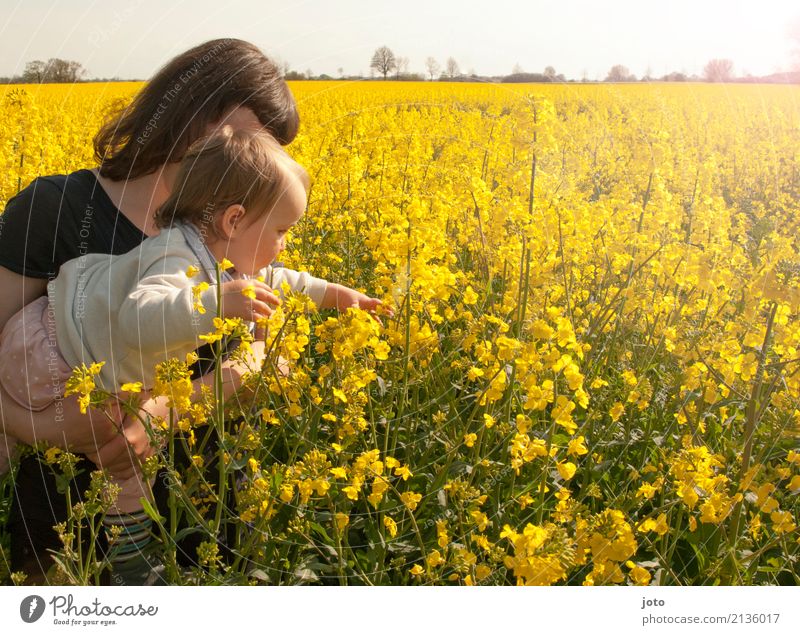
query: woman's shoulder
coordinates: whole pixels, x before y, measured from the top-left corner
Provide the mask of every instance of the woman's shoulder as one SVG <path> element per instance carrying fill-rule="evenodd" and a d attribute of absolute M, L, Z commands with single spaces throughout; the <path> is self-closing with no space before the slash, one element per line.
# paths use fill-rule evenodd
<path fill-rule="evenodd" d="M 22 210 L 27 213 L 38 212 L 44 215 L 61 212 L 64 207 L 74 208 L 90 206 L 116 212 L 116 209 L 100 186 L 94 173 L 89 169 L 82 169 L 66 174 L 57 174 L 36 177 L 6 203 L 6 213 Z"/>
<path fill-rule="evenodd" d="M 32 180 L 28 186 L 19 191 L 21 193 L 39 187 L 52 187 L 64 192 L 67 184 L 84 185 L 88 185 L 97 180 L 92 170 L 84 168 L 65 174 L 54 174 L 37 176 Z"/>
<path fill-rule="evenodd" d="M 88 169 L 80 169 L 73 172 L 65 174 L 55 174 L 39 176 L 34 179 L 28 187 L 42 186 L 42 185 L 54 187 L 61 191 L 64 191 L 68 183 L 85 185 L 96 179 L 92 170 Z"/>

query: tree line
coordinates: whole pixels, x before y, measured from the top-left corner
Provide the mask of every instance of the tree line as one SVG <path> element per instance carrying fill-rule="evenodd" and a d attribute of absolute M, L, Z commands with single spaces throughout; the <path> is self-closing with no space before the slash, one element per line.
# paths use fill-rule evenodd
<path fill-rule="evenodd" d="M 79 62 L 57 58 L 51 58 L 46 61 L 38 60 L 27 62 L 22 74 L 8 78 L 2 78 L 4 83 L 75 83 L 81 81 L 86 74 L 86 70 Z"/>
<path fill-rule="evenodd" d="M 434 57 L 428 56 L 425 61 L 425 73 L 409 72 L 409 59 L 395 54 L 388 46 L 380 46 L 374 53 L 370 61 L 370 70 L 382 80 L 431 81 L 469 81 L 523 83 L 562 82 L 568 81 L 563 74 L 557 73 L 554 67 L 548 66 L 541 72 L 526 72 L 517 64 L 509 75 L 495 76 L 480 76 L 471 71 L 463 73 L 455 57 L 449 57 L 442 66 Z M 612 66 L 603 81 L 608 82 L 661 81 L 672 82 L 701 81 L 718 82 L 766 80 L 784 82 L 800 82 L 800 73 L 783 73 L 764 78 L 736 78 L 733 63 L 730 59 L 712 59 L 704 67 L 702 76 L 688 76 L 684 73 L 674 72 L 654 78 L 648 70 L 640 80 L 622 64 Z M 36 60 L 27 63 L 22 74 L 11 77 L 0 77 L 0 83 L 73 83 L 81 81 L 114 81 L 120 78 L 85 80 L 86 70 L 79 62 L 51 57 L 48 61 Z M 286 80 L 299 80 L 366 79 L 358 75 L 346 77 L 343 68 L 338 68 L 338 78 L 326 74 L 316 75 L 309 69 L 303 73 L 290 69 L 288 63 L 277 60 Z M 588 81 L 585 75 L 581 81 Z"/>
<path fill-rule="evenodd" d="M 428 79 L 433 80 L 475 79 L 509 82 L 563 82 L 567 81 L 563 74 L 558 74 L 553 66 L 547 66 L 542 73 L 526 72 L 517 64 L 511 74 L 498 78 L 479 77 L 473 73 L 466 75 L 461 73 L 457 62 L 453 57 L 449 57 L 443 70 L 435 58 L 428 57 L 425 63 Z M 692 76 L 677 72 L 670 73 L 659 78 L 651 77 L 648 71 L 641 81 L 692 81 L 703 80 L 713 82 L 725 82 L 734 80 L 733 63 L 730 59 L 714 59 L 705 64 L 702 77 Z M 393 79 L 399 79 L 407 75 L 408 58 L 399 57 L 386 45 L 375 50 L 370 63 L 370 68 L 385 80 L 395 73 Z M 623 65 L 613 65 L 603 81 L 610 82 L 631 82 L 640 80 Z"/>

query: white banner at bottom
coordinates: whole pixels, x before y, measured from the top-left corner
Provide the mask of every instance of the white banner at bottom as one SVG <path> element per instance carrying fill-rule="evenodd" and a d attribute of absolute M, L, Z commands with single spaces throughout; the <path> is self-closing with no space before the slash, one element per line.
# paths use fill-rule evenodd
<path fill-rule="evenodd" d="M 300 634 L 351 635 L 364 632 L 379 635 L 415 635 L 419 633 L 500 633 L 585 632 L 644 633 L 744 633 L 794 634 L 800 632 L 800 587 L 557 587 L 551 588 L 491 587 L 14 587 L 0 588 L 0 619 L 4 633 L 106 633 L 110 635 L 161 633 L 195 635 L 255 632 Z"/>

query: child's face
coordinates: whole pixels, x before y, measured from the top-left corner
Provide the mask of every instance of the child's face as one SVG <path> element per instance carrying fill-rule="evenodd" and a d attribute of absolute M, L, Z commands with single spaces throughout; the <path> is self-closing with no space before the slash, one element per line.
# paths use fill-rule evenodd
<path fill-rule="evenodd" d="M 285 248 L 287 233 L 303 216 L 307 202 L 306 191 L 299 179 L 292 177 L 288 179 L 289 184 L 277 202 L 267 208 L 259 218 L 249 223 L 245 217 L 230 240 L 227 249 L 227 256 L 239 273 L 254 276 L 260 270 L 272 263 Z"/>

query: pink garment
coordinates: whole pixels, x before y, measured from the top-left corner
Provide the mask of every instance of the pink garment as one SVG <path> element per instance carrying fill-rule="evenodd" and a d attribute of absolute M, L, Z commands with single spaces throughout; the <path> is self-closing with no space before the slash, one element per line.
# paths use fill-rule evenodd
<path fill-rule="evenodd" d="M 71 368 L 61 355 L 58 348 L 56 338 L 55 314 L 46 295 L 31 302 L 9 319 L 0 335 L 0 383 L 8 395 L 24 408 L 36 412 L 44 410 L 63 397 L 66 381 L 71 376 Z M 131 512 L 141 510 L 140 497 L 150 498 L 140 473 L 124 481 L 111 479 L 122 488 L 114 508 L 110 509 L 112 513 Z M 0 475 L 8 471 L 10 458 L 18 441 L 14 437 L 4 434 L 0 429 Z"/>
<path fill-rule="evenodd" d="M 61 355 L 57 346 L 54 313 L 50 308 L 47 296 L 42 296 L 25 306 L 7 322 L 0 336 L 0 382 L 8 395 L 23 407 L 35 412 L 46 409 L 57 399 L 63 397 L 65 383 L 71 374 L 71 368 Z"/>

